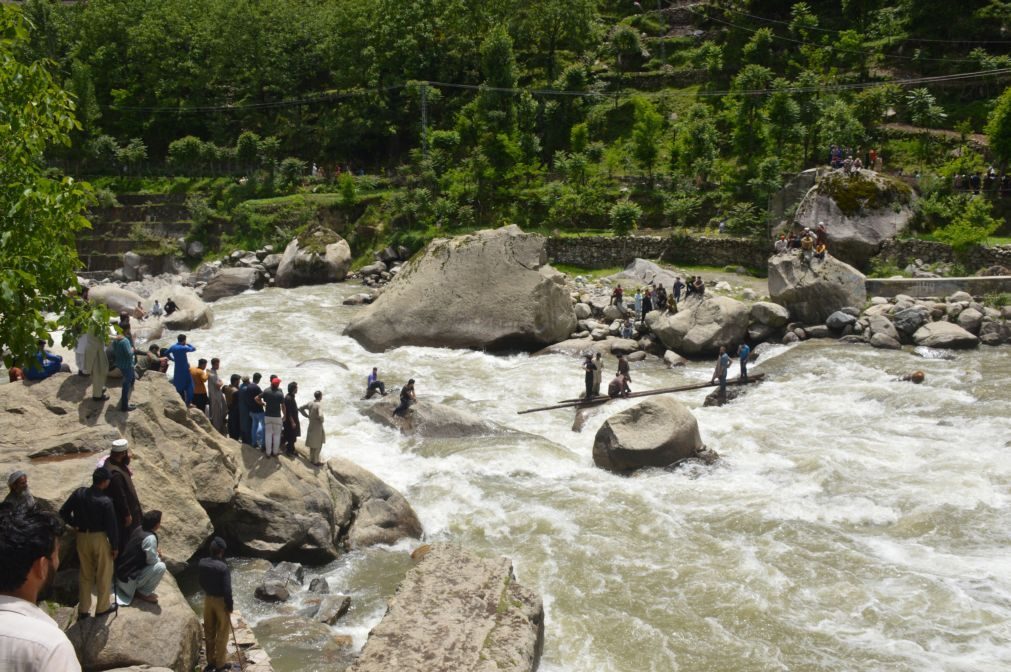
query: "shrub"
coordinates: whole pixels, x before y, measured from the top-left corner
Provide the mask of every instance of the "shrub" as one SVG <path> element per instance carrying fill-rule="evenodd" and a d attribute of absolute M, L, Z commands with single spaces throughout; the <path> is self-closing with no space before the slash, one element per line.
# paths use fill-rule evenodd
<path fill-rule="evenodd" d="M 611 226 L 615 234 L 621 236 L 627 235 L 636 228 L 639 220 L 642 215 L 642 210 L 636 203 L 626 200 L 615 203 L 609 211 L 609 218 Z"/>
<path fill-rule="evenodd" d="M 357 195 L 355 181 L 350 173 L 344 171 L 338 179 L 338 187 L 341 199 L 341 204 L 346 207 L 353 206 L 357 201 Z"/>
<path fill-rule="evenodd" d="M 998 229 L 1001 223 L 991 215 L 991 204 L 982 197 L 975 197 L 970 199 L 967 205 L 956 217 L 952 223 L 935 231 L 934 236 L 936 240 L 950 245 L 957 254 L 963 254 L 973 247 L 981 244 Z"/>
<path fill-rule="evenodd" d="M 292 187 L 297 185 L 305 174 L 307 170 L 307 166 L 306 162 L 295 157 L 287 157 L 280 163 L 279 172 L 281 184 L 287 187 Z"/>

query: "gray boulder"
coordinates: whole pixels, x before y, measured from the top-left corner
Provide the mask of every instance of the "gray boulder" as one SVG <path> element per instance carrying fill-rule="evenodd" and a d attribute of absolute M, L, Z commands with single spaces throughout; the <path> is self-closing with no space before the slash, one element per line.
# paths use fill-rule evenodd
<path fill-rule="evenodd" d="M 369 471 L 341 458 L 331 458 L 326 465 L 332 482 L 349 492 L 357 514 L 352 521 L 347 532 L 347 541 L 351 548 L 360 548 L 377 544 L 393 544 L 404 538 L 420 538 L 423 532 L 422 525 L 413 509 L 401 493 L 381 480 Z"/>
<path fill-rule="evenodd" d="M 967 349 L 976 347 L 980 341 L 976 336 L 957 325 L 947 322 L 931 322 L 918 329 L 913 335 L 913 339 L 916 345 L 934 348 Z"/>
<path fill-rule="evenodd" d="M 261 601 L 270 602 L 283 602 L 288 600 L 292 591 L 297 590 L 302 586 L 304 579 L 304 569 L 300 564 L 284 561 L 266 571 L 254 592 L 254 596 Z"/>
<path fill-rule="evenodd" d="M 213 302 L 225 297 L 237 295 L 249 290 L 261 290 L 265 283 L 265 279 L 259 271 L 253 268 L 243 267 L 223 268 L 209 280 L 202 292 L 202 299 L 207 302 Z"/>
<path fill-rule="evenodd" d="M 786 326 L 790 319 L 790 311 L 777 303 L 772 303 L 768 301 L 758 301 L 751 304 L 751 320 L 775 328 L 782 326 Z"/>
<path fill-rule="evenodd" d="M 621 284 L 630 290 L 626 294 L 626 299 L 630 299 L 634 293 L 634 285 L 648 285 L 652 284 L 665 286 L 668 290 L 672 288 L 677 276 L 675 272 L 663 268 L 654 262 L 640 258 L 635 258 L 619 273 L 608 277 L 608 279 L 617 284 Z"/>
<path fill-rule="evenodd" d="M 283 255 L 278 253 L 270 253 L 264 257 L 261 263 L 266 270 L 272 274 L 275 274 L 280 264 L 283 259 Z"/>
<path fill-rule="evenodd" d="M 743 341 L 746 336 L 749 322 L 749 309 L 747 305 L 728 297 L 713 296 L 697 302 L 673 315 L 650 313 L 646 322 L 666 347 L 686 356 L 704 356 L 716 353 L 722 345 L 729 348 Z"/>
<path fill-rule="evenodd" d="M 679 401 L 668 397 L 655 397 L 612 416 L 601 426 L 595 437 L 593 447 L 593 458 L 596 466 L 617 473 L 628 473 L 645 467 L 665 467 L 685 459 L 691 458 L 704 448 L 696 420 L 689 409 Z"/>
<path fill-rule="evenodd" d="M 574 312 L 577 320 L 589 319 L 592 315 L 592 309 L 588 304 L 584 303 L 577 303 L 574 307 Z"/>
<path fill-rule="evenodd" d="M 565 339 L 575 331 L 576 319 L 567 290 L 539 271 L 547 262 L 546 241 L 543 236 L 523 233 L 516 225 L 448 239 L 435 239 L 397 275 L 378 298 L 351 321 L 344 333 L 354 338 L 371 352 L 404 345 L 486 349 L 491 351 L 514 350 L 535 350 Z"/>
<path fill-rule="evenodd" d="M 795 218 L 796 226 L 815 228 L 820 221 L 826 222 L 829 238 L 829 250 L 832 255 L 859 268 L 865 268 L 883 241 L 893 238 L 906 229 L 914 214 L 912 205 L 914 198 L 912 189 L 901 180 L 868 170 L 859 170 L 848 176 L 842 170 L 829 172 L 806 195 L 798 206 Z"/>
<path fill-rule="evenodd" d="M 115 615 L 79 620 L 67 630 L 67 635 L 74 647 L 84 670 L 106 670 L 113 668 L 147 665 L 158 668 L 167 668 L 176 672 L 190 672 L 197 664 L 201 649 L 201 628 L 199 620 L 179 589 L 172 575 L 166 574 L 158 587 L 159 604 L 136 601 L 128 608 L 120 608 Z"/>
<path fill-rule="evenodd" d="M 92 303 L 98 303 L 104 305 L 117 314 L 123 312 L 132 312 L 139 302 L 145 305 L 148 303 L 139 294 L 112 284 L 106 284 L 90 287 L 88 300 Z"/>
<path fill-rule="evenodd" d="M 330 229 L 317 225 L 288 243 L 276 271 L 276 286 L 284 288 L 289 288 L 304 285 L 322 284 L 342 281 L 347 276 L 352 260 L 350 247 L 346 241 Z"/>
<path fill-rule="evenodd" d="M 895 341 L 899 341 L 899 335 L 893 323 L 886 317 L 879 315 L 868 317 L 868 329 L 872 338 L 876 334 L 882 334 Z"/>
<path fill-rule="evenodd" d="M 824 323 L 828 316 L 845 307 L 864 304 L 866 300 L 865 276 L 854 268 L 828 254 L 823 262 L 814 261 L 810 266 L 793 254 L 781 254 L 769 258 L 769 290 L 772 301 L 787 308 L 792 318 L 807 323 Z"/>
<path fill-rule="evenodd" d="M 869 344 L 873 347 L 881 349 L 891 349 L 896 350 L 901 348 L 900 342 L 896 339 L 883 332 L 877 332 L 872 334 L 869 340 Z"/>
<path fill-rule="evenodd" d="M 393 417 L 393 412 L 399 404 L 399 400 L 392 394 L 374 401 L 365 401 L 359 407 L 359 411 L 368 418 L 382 425 L 399 430 L 406 434 L 427 438 L 458 438 L 499 434 L 504 433 L 502 428 L 472 412 L 424 399 L 412 405 L 403 418 Z"/>
<path fill-rule="evenodd" d="M 843 311 L 839 310 L 828 316 L 825 323 L 828 328 L 837 331 L 842 331 L 845 327 L 856 323 L 857 318 Z"/>
<path fill-rule="evenodd" d="M 325 595 L 321 600 L 314 618 L 317 622 L 333 625 L 350 610 L 351 598 L 346 595 Z"/>
<path fill-rule="evenodd" d="M 168 299 L 172 298 L 178 309 L 170 316 L 165 316 L 160 319 L 165 329 L 172 331 L 185 331 L 194 329 L 210 327 L 213 323 L 214 316 L 211 308 L 196 293 L 191 287 L 173 286 L 161 287 L 152 292 L 150 299 L 153 303 L 156 298 L 163 307 Z"/>
<path fill-rule="evenodd" d="M 1011 327 L 1007 324 L 994 321 L 982 323 L 980 330 L 979 336 L 981 344 L 993 346 L 999 345 L 1008 341 L 1011 336 Z"/>
<path fill-rule="evenodd" d="M 958 325 L 967 331 L 973 334 L 978 334 L 982 325 L 983 315 L 979 310 L 970 307 L 960 312 L 957 318 Z"/>
<path fill-rule="evenodd" d="M 930 312 L 925 306 L 913 306 L 897 312 L 892 316 L 892 320 L 896 329 L 901 332 L 910 336 L 924 324 L 930 321 Z"/>
<path fill-rule="evenodd" d="M 544 641 L 544 613 L 541 597 L 516 582 L 510 561 L 506 558 L 484 559 L 451 544 L 435 544 L 423 554 L 401 583 L 382 621 L 372 630 L 359 658 L 351 666 L 347 672 L 389 672 L 393 670 L 424 670 L 432 672 L 492 671 L 531 672 L 537 669 Z"/>

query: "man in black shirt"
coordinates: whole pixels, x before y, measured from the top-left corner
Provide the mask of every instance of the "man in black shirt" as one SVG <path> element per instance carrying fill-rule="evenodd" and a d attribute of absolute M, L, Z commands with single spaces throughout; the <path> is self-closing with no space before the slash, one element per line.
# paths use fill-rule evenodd
<path fill-rule="evenodd" d="M 402 389 L 400 393 L 400 403 L 397 408 L 393 411 L 393 416 L 397 416 L 404 417 L 412 404 L 416 402 L 415 389 L 415 381 L 412 377 Z"/>
<path fill-rule="evenodd" d="M 110 472 L 103 467 L 94 470 L 91 488 L 81 487 L 74 491 L 58 513 L 66 523 L 77 530 L 76 544 L 80 563 L 79 588 L 79 618 L 89 617 L 93 585 L 97 594 L 96 617 L 115 611 L 116 607 L 110 605 L 114 561 L 118 553 L 119 543 L 119 529 L 112 501 L 105 493 L 110 483 Z"/>
<path fill-rule="evenodd" d="M 587 400 L 594 399 L 593 388 L 595 373 L 597 366 L 593 361 L 592 355 L 586 354 L 583 366 L 585 373 L 585 385 L 586 389 L 584 398 Z"/>
<path fill-rule="evenodd" d="M 281 438 L 283 430 L 284 404 L 284 394 L 280 389 L 281 380 L 274 375 L 270 380 L 270 388 L 262 392 L 255 400 L 264 410 L 264 424 L 265 428 L 264 437 L 265 452 L 267 456 L 278 456 L 280 452 Z"/>
<path fill-rule="evenodd" d="M 205 672 L 210 672 L 214 670 L 230 669 L 226 661 L 226 649 L 230 627 L 230 614 L 233 610 L 230 570 L 224 560 L 224 554 L 227 547 L 225 541 L 219 537 L 215 537 L 210 546 L 211 557 L 200 559 L 198 566 L 200 585 L 205 594 L 203 616 L 206 654 L 208 662 Z"/>
<path fill-rule="evenodd" d="M 250 435 L 251 445 L 262 449 L 264 445 L 264 415 L 262 404 L 256 399 L 262 394 L 262 389 L 258 384 L 261 378 L 261 374 L 257 372 L 253 374 L 252 382 L 246 386 L 245 395 L 246 405 L 249 410 L 249 414 L 251 422 Z"/>

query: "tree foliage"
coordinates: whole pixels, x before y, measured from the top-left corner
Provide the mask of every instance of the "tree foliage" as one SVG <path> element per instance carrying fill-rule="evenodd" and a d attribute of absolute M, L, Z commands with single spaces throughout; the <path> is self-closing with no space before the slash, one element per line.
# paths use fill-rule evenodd
<path fill-rule="evenodd" d="M 69 179 L 48 176 L 41 159 L 48 147 L 69 144 L 71 133 L 80 130 L 71 96 L 56 83 L 49 62 L 26 60 L 23 55 L 30 30 L 17 8 L 0 4 L 0 157 L 0 260 L 0 342 L 8 352 L 4 359 L 9 366 L 12 360 L 30 363 L 38 339 L 48 340 L 53 329 L 64 328 L 63 344 L 72 345 L 75 334 L 93 328 L 100 334 L 99 325 L 107 323 L 105 310 L 90 311 L 85 303 L 76 301 L 71 293 L 79 288 L 75 273 L 80 266 L 73 241 L 76 232 L 89 227 L 83 214 L 92 197 L 89 185 Z"/>

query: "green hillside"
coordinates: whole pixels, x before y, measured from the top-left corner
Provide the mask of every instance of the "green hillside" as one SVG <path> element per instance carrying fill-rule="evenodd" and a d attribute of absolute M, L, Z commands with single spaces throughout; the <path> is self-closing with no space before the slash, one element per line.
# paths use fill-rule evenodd
<path fill-rule="evenodd" d="M 240 217 L 234 244 L 275 243 L 316 216 L 312 203 L 345 210 L 348 236 L 369 243 L 392 239 L 414 246 L 441 232 L 513 223 L 532 229 L 570 231 L 713 226 L 722 221 L 731 233 L 764 234 L 768 199 L 797 171 L 828 163 L 832 144 L 867 162 L 873 149 L 885 171 L 905 178 L 920 194 L 919 233 L 929 235 L 953 222 L 966 203 L 961 175 L 984 171 L 980 192 L 997 209 L 974 207 L 973 222 L 992 230 L 991 211 L 1002 221 L 1000 175 L 1011 155 L 1011 98 L 996 102 L 1011 80 L 1011 1 L 983 0 L 965 2 L 845 0 L 787 3 L 764 0 L 729 2 L 546 0 L 271 0 L 91 0 L 77 4 L 32 0 L 22 6 L 33 27 L 29 58 L 48 58 L 77 100 L 80 125 L 71 145 L 49 156 L 51 164 L 116 192 L 193 190 L 205 216 Z M 301 192 L 337 195 L 329 199 L 298 199 L 298 209 L 269 202 Z M 988 182 L 984 173 L 992 163 L 998 175 Z"/>

